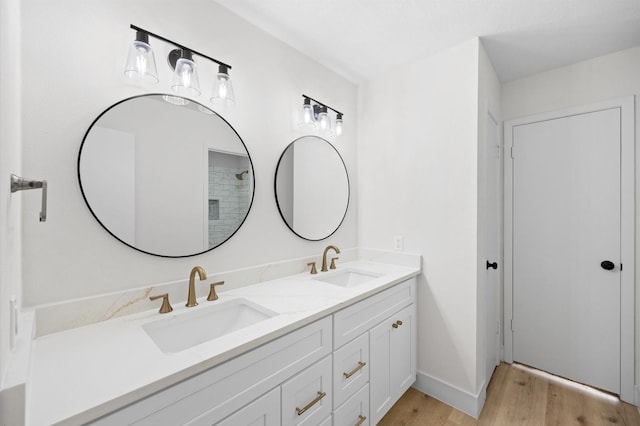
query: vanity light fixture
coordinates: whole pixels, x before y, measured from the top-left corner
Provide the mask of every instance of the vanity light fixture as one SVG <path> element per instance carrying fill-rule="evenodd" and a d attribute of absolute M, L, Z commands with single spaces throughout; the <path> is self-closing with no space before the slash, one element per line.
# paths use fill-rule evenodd
<path fill-rule="evenodd" d="M 211 101 L 218 100 L 233 103 L 235 100 L 229 72 L 232 67 L 225 63 L 134 25 L 130 25 L 130 28 L 136 31 L 136 39 L 130 47 L 124 74 L 131 79 L 140 79 L 157 84 L 158 80 L 154 54 L 149 42 L 149 36 L 170 44 L 176 47 L 169 54 L 167 59 L 170 67 L 175 71 L 170 88 L 179 95 L 197 96 L 201 93 L 197 71 L 197 64 L 194 59 L 194 55 L 207 59 L 218 65 L 218 72 L 214 81 L 213 95 Z M 168 102 L 182 104 L 186 103 L 179 98 L 167 95 L 163 98 Z"/>
<path fill-rule="evenodd" d="M 131 79 L 141 80 L 152 83 L 158 83 L 157 71 L 154 53 L 149 43 L 148 34 L 142 31 L 136 31 L 136 39 L 130 46 L 125 69 L 125 75 Z"/>
<path fill-rule="evenodd" d="M 328 112 L 329 109 L 336 113 L 335 130 L 336 136 L 340 136 L 343 131 L 343 116 L 344 114 L 325 104 L 303 94 L 303 98 L 302 125 L 316 125 L 324 132 L 330 132 L 332 125 Z"/>
<path fill-rule="evenodd" d="M 327 107 L 323 105 L 320 109 L 317 120 L 320 128 L 323 131 L 327 131 L 331 129 L 331 121 L 328 115 L 328 109 Z"/>
<path fill-rule="evenodd" d="M 218 72 L 214 83 L 213 94 L 211 98 L 212 102 L 220 100 L 229 102 L 234 103 L 235 101 L 233 89 L 230 77 L 228 71 L 228 66 L 220 63 Z"/>
<path fill-rule="evenodd" d="M 200 89 L 196 63 L 193 60 L 193 54 L 191 51 L 184 49 L 173 49 L 168 56 L 169 63 L 174 69 L 174 74 L 171 89 L 180 95 L 199 96 L 201 92 Z"/>
<path fill-rule="evenodd" d="M 335 130 L 337 136 L 340 136 L 342 133 L 343 127 L 342 129 L 343 121 L 343 114 L 341 113 L 337 113 L 336 119 Z"/>
<path fill-rule="evenodd" d="M 310 125 L 315 122 L 313 108 L 311 105 L 311 99 L 308 98 L 303 95 L 304 99 L 303 108 L 303 117 L 302 121 L 303 121 L 302 125 Z"/>

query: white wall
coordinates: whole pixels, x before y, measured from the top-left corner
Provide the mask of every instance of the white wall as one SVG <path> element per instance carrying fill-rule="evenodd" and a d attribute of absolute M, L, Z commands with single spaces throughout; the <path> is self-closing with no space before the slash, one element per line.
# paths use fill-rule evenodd
<path fill-rule="evenodd" d="M 423 258 L 423 272 L 418 281 L 418 374 L 450 390 L 459 391 L 472 398 L 478 390 L 478 368 L 483 368 L 477 357 L 478 345 L 478 302 L 477 287 L 480 268 L 477 264 L 478 248 L 482 246 L 478 239 L 478 63 L 479 41 L 474 39 L 421 61 L 395 69 L 394 73 L 364 84 L 359 88 L 358 187 L 358 240 L 360 246 L 381 249 L 392 249 L 393 235 L 404 235 L 404 251 L 422 254 Z"/>
<path fill-rule="evenodd" d="M 20 150 L 21 131 L 20 124 L 20 72 L 21 68 L 20 57 L 20 0 L 2 0 L 0 4 L 0 51 L 2 55 L 0 62 L 0 132 L 0 390 L 7 367 L 10 343 L 9 328 L 9 300 L 12 295 L 16 296 L 19 304 L 21 304 L 21 248 L 20 229 L 21 221 L 20 212 L 22 200 L 26 197 L 40 198 L 38 191 L 10 194 L 10 173 L 21 175 Z M 38 221 L 38 210 L 32 220 Z M 26 176 L 35 178 L 39 176 Z"/>
<path fill-rule="evenodd" d="M 335 144 L 347 163 L 353 190 L 357 186 L 355 175 L 357 91 L 354 85 L 266 34 L 210 0 L 193 0 L 185 7 L 176 7 L 176 2 L 165 0 L 115 0 L 107 2 L 23 0 L 23 68 L 22 115 L 24 174 L 49 179 L 49 218 L 44 224 L 38 222 L 39 199 L 24 196 L 24 257 L 23 280 L 25 304 L 35 305 L 187 278 L 191 266 L 199 264 L 211 273 L 320 253 L 329 242 L 345 249 L 356 246 L 356 205 L 352 202 L 345 223 L 328 241 L 309 242 L 296 237 L 281 220 L 274 198 L 273 181 L 276 164 L 282 150 L 301 133 L 293 121 L 302 104 L 303 92 L 345 112 L 345 132 Z M 76 176 L 77 155 L 84 134 L 96 116 L 112 104 L 124 98 L 145 93 L 168 92 L 171 79 L 170 69 L 166 65 L 166 55 L 172 47 L 152 39 L 161 83 L 142 88 L 124 77 L 123 70 L 129 45 L 136 35 L 129 24 L 134 24 L 231 64 L 236 103 L 235 108 L 223 113 L 243 139 L 252 158 L 256 175 L 254 204 L 244 225 L 228 242 L 208 253 L 191 258 L 165 259 L 140 253 L 122 244 L 106 233 L 91 215 L 82 198 Z M 200 60 L 201 103 L 206 101 L 217 67 L 205 60 Z"/>
<path fill-rule="evenodd" d="M 504 120 L 572 107 L 635 94 L 636 132 L 636 216 L 640 215 L 640 151 L 640 132 L 636 129 L 640 119 L 640 47 L 636 47 L 522 79 L 507 83 L 502 88 L 502 108 Z M 636 384 L 640 382 L 640 319 L 640 277 L 636 276 Z M 636 219 L 636 272 L 640 264 L 640 222 Z"/>

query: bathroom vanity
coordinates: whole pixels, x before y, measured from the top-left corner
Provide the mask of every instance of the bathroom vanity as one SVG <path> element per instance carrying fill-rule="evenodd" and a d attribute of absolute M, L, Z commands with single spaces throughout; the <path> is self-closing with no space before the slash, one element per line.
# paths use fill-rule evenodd
<path fill-rule="evenodd" d="M 334 270 L 316 275 L 304 273 L 247 286 L 222 293 L 216 302 L 198 298 L 199 306 L 185 309 L 180 302 L 169 315 L 148 311 L 41 337 L 34 340 L 29 388 L 28 423 L 33 425 L 90 423 L 98 425 L 218 424 L 227 425 L 250 424 L 257 420 L 266 425 L 322 424 L 331 425 L 376 424 L 416 378 L 416 276 L 420 271 L 420 259 L 411 266 L 365 261 L 346 262 Z"/>

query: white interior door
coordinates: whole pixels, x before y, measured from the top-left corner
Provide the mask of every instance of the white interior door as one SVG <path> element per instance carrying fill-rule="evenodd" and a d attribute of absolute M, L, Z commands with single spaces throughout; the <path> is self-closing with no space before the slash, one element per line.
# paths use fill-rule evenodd
<path fill-rule="evenodd" d="M 501 221 L 500 194 L 500 157 L 499 126 L 497 122 L 491 115 L 487 113 L 487 156 L 486 160 L 487 183 L 486 248 L 487 264 L 486 269 L 485 314 L 485 355 L 486 367 L 485 376 L 487 385 L 499 361 L 500 357 L 500 325 L 499 321 L 500 315 L 500 306 L 499 302 L 500 290 L 500 225 Z"/>
<path fill-rule="evenodd" d="M 513 360 L 615 393 L 620 393 L 620 360 L 621 230 L 620 165 L 621 153 L 620 108 L 604 110 L 541 121 L 513 127 Z M 612 269 L 605 269 L 604 261 L 611 262 Z"/>

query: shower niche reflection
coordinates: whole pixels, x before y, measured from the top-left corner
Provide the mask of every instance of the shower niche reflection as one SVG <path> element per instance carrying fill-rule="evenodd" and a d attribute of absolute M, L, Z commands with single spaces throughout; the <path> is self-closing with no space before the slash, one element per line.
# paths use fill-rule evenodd
<path fill-rule="evenodd" d="M 240 226 L 250 207 L 253 190 L 253 183 L 248 174 L 251 165 L 247 156 L 226 153 L 213 150 L 208 150 L 207 156 L 208 160 L 207 174 L 208 178 L 205 197 L 208 201 L 208 210 L 205 215 L 207 221 L 205 229 L 207 229 L 208 247 L 214 247 L 220 245 Z"/>

